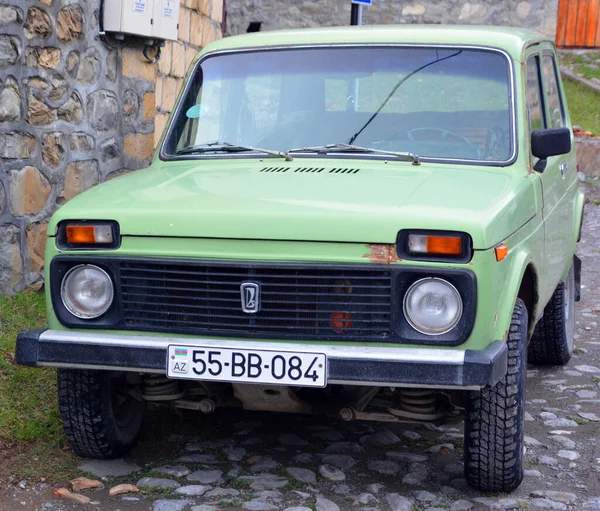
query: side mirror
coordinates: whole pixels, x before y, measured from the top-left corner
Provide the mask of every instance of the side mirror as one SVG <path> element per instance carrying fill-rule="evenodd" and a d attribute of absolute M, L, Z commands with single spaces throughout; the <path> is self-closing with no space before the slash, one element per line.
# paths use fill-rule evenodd
<path fill-rule="evenodd" d="M 549 157 L 569 153 L 571 149 L 571 134 L 570 129 L 566 128 L 548 128 L 550 129 L 538 130 L 531 132 L 531 144 L 532 154 L 540 160 L 545 160 Z"/>

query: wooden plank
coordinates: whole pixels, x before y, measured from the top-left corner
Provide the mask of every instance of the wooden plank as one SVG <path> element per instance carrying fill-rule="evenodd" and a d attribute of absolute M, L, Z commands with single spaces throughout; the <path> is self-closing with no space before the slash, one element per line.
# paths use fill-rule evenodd
<path fill-rule="evenodd" d="M 567 22 L 568 6 L 569 0 L 559 0 L 557 19 L 556 44 L 559 48 L 565 46 L 566 28 Z M 594 33 L 594 38 L 596 35 Z"/>
<path fill-rule="evenodd" d="M 590 0 L 588 8 L 588 16 L 586 29 L 585 46 L 588 47 L 592 47 L 592 48 L 596 46 L 596 37 L 598 30 L 598 26 L 600 6 L 600 0 Z"/>
<path fill-rule="evenodd" d="M 577 19 L 575 30 L 575 46 L 580 47 L 585 47 L 585 42 L 586 30 L 588 19 L 588 14 L 591 0 L 579 0 L 578 8 Z"/>
<path fill-rule="evenodd" d="M 595 42 L 593 46 L 593 47 L 598 48 L 600 48 L 600 1 L 599 3 L 598 14 L 598 18 L 596 24 L 596 33 Z"/>
<path fill-rule="evenodd" d="M 580 4 L 579 0 L 571 0 L 568 2 L 567 25 L 566 27 L 565 44 L 566 47 L 575 47 L 575 39 L 576 29 L 578 14 L 579 4 Z"/>

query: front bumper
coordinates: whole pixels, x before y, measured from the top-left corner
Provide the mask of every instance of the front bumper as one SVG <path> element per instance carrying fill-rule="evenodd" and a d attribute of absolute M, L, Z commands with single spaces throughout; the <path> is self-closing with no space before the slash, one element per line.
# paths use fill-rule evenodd
<path fill-rule="evenodd" d="M 190 338 L 135 336 L 76 331 L 34 330 L 18 334 L 16 349 L 16 359 L 19 364 L 36 367 L 56 367 L 86 369 L 119 370 L 166 374 L 168 345 L 173 344 L 208 346 L 216 348 L 273 349 L 275 346 L 283 351 L 306 351 L 325 353 L 328 360 L 328 383 L 339 384 L 386 386 L 417 386 L 422 387 L 475 389 L 495 384 L 507 373 L 507 351 L 505 342 L 497 340 L 483 350 L 455 350 L 424 348 L 351 346 L 284 343 L 206 338 Z"/>

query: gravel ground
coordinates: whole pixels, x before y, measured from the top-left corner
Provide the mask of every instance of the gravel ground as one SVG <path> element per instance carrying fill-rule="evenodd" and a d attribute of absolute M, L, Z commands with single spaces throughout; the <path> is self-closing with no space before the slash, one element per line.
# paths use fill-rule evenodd
<path fill-rule="evenodd" d="M 576 353 L 568 366 L 559 368 L 528 368 L 525 480 L 513 494 L 484 495 L 469 489 L 462 474 L 462 422 L 437 427 L 340 422 L 294 416 L 226 413 L 203 419 L 189 414 L 173 416 L 167 409 L 158 409 L 152 418 L 172 433 L 145 451 L 140 446 L 127 461 L 108 462 L 86 461 L 80 467 L 82 473 L 103 480 L 106 488 L 82 492 L 99 504 L 86 506 L 104 510 L 203 511 L 230 510 L 279 511 L 330 511 L 345 510 L 380 511 L 524 509 L 545 509 L 600 510 L 600 393 L 600 207 L 591 202 L 586 205 L 584 233 L 578 252 L 583 261 L 582 299 L 577 305 Z M 35 509 L 53 511 L 76 509 L 81 506 L 51 496 L 55 487 L 16 480 L 2 482 L 0 510 Z M 141 493 L 108 497 L 108 489 L 120 483 L 134 483 L 145 490 Z M 211 432 L 199 437 L 188 433 L 204 423 Z M 146 435 L 155 426 L 146 425 Z"/>

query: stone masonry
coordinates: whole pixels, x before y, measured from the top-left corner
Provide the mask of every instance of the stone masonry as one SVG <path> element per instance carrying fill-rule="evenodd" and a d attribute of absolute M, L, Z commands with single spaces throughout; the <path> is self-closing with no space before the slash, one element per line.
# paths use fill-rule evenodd
<path fill-rule="evenodd" d="M 374 0 L 372 5 L 364 10 L 363 20 L 365 24 L 412 24 L 416 23 L 435 24 L 472 24 L 516 26 L 536 30 L 554 39 L 557 19 L 558 0 L 480 0 L 472 2 L 465 2 L 461 0 Z M 306 0 L 293 0 L 286 2 L 275 0 L 227 0 L 227 12 L 228 35 L 245 33 L 250 22 L 262 22 L 261 30 L 348 25 L 350 21 L 351 0 L 322 0 L 317 2 Z"/>
<path fill-rule="evenodd" d="M 142 56 L 143 41 L 127 37 L 124 44 L 107 46 L 98 37 L 99 2 L 76 0 L 0 0 L 0 294 L 40 288 L 43 282 L 43 259 L 48 219 L 57 208 L 86 189 L 120 174 L 147 166 L 174 103 L 186 70 L 200 47 L 221 36 L 222 0 L 181 0 L 179 41 L 166 43 L 161 61 L 153 65 Z"/>

